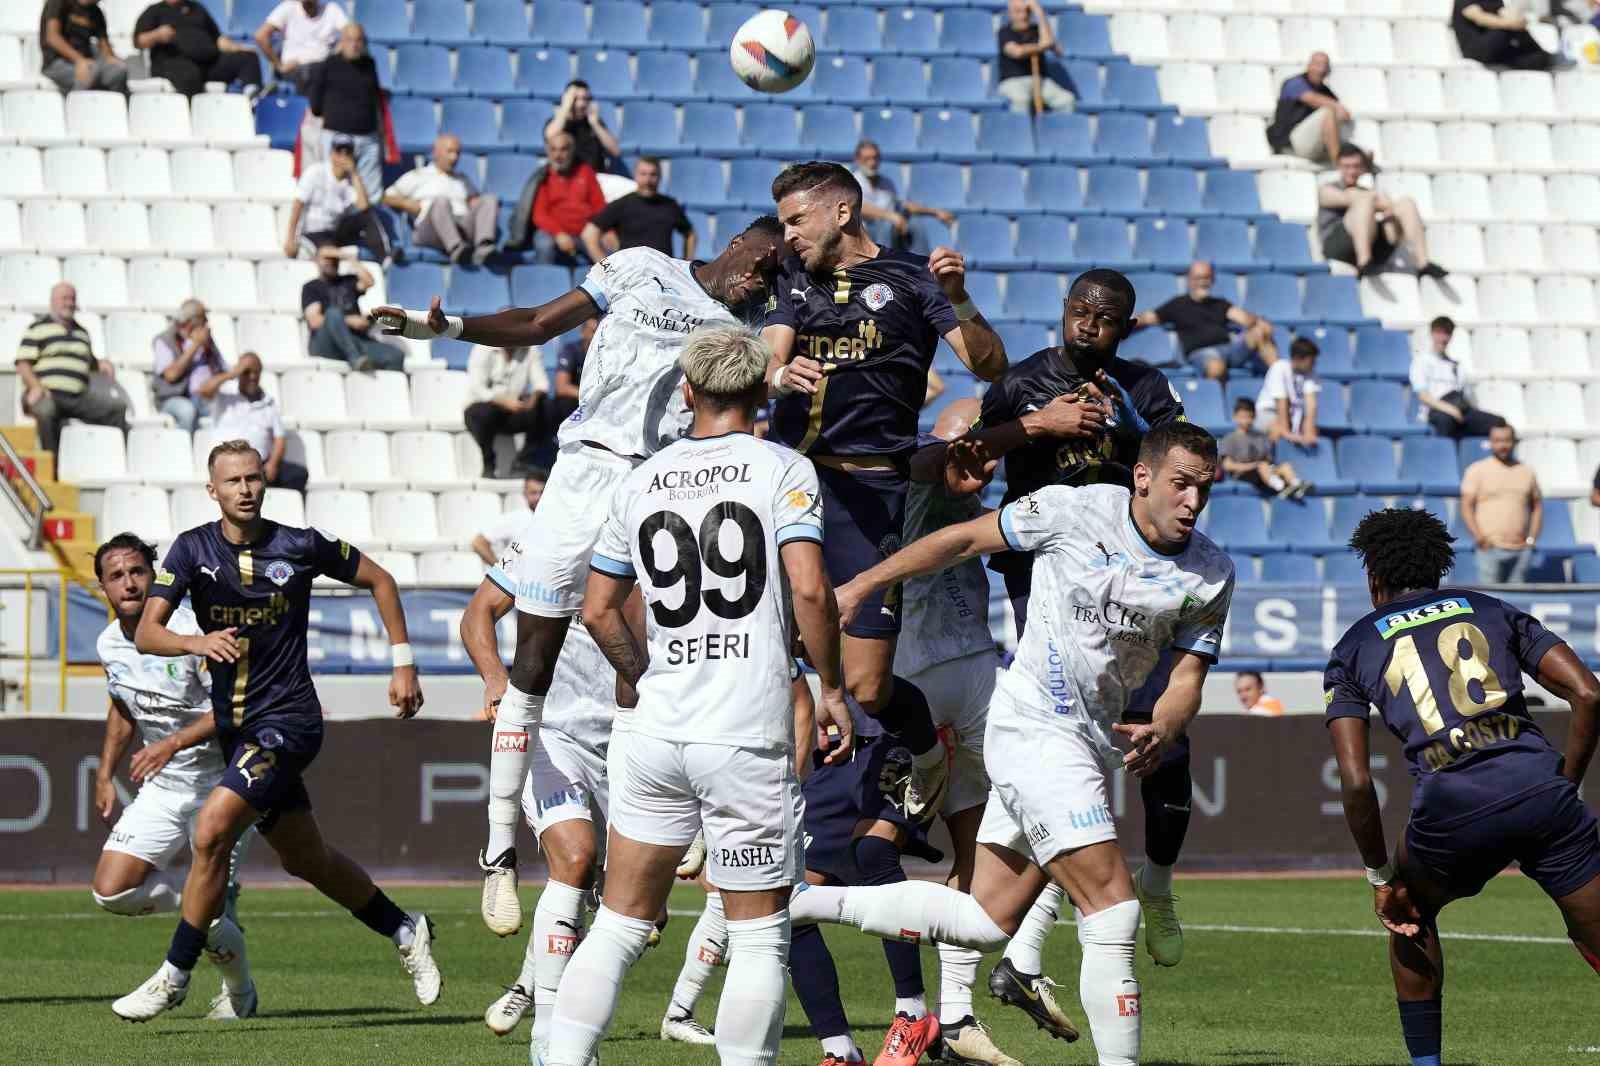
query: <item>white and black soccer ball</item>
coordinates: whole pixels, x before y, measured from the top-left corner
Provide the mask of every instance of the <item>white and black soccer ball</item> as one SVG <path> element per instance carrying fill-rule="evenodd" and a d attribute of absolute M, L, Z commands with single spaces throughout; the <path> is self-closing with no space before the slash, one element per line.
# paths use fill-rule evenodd
<path fill-rule="evenodd" d="M 811 72 L 815 61 L 815 48 L 811 34 L 803 21 L 783 10 L 769 9 L 755 14 L 738 29 L 730 46 L 730 62 L 737 76 L 752 89 L 768 93 L 786 92 L 804 82 Z"/>

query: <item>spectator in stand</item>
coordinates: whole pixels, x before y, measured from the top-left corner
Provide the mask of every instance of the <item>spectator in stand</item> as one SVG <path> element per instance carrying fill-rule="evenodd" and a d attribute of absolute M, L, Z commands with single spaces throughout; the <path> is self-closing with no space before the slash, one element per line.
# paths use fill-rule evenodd
<path fill-rule="evenodd" d="M 509 248 L 525 248 L 531 241 L 538 262 L 574 266 L 585 254 L 579 240 L 585 228 L 606 205 L 594 169 L 574 156 L 574 139 L 568 134 L 559 132 L 546 140 L 547 162 L 535 172 L 524 186 L 512 218 Z"/>
<path fill-rule="evenodd" d="M 576 160 L 588 165 L 596 174 L 613 172 L 622 154 L 618 139 L 605 124 L 599 108 L 595 105 L 589 84 L 582 80 L 572 80 L 566 87 L 556 110 L 542 133 L 547 144 L 556 133 L 565 132 L 574 138 Z"/>
<path fill-rule="evenodd" d="M 372 321 L 359 309 L 358 300 L 375 282 L 367 268 L 334 244 L 324 244 L 317 249 L 318 276 L 306 282 L 302 288 L 303 316 L 310 333 L 309 353 L 314 356 L 344 361 L 357 371 L 377 369 L 403 370 L 406 352 L 372 335 Z M 349 259 L 356 266 L 352 274 L 341 273 L 341 264 Z"/>
<path fill-rule="evenodd" d="M 680 201 L 659 192 L 661 165 L 659 158 L 641 155 L 634 167 L 635 190 L 607 204 L 581 229 L 581 241 L 591 260 L 597 263 L 612 251 L 640 246 L 653 248 L 669 256 L 674 256 L 673 233 L 680 233 L 684 239 L 682 259 L 693 260 L 697 237 Z"/>
<path fill-rule="evenodd" d="M 259 60 L 254 48 L 236 42 L 224 35 L 206 8 L 197 0 L 159 0 L 143 11 L 134 26 L 134 47 L 150 52 L 150 72 L 153 77 L 168 79 L 179 93 L 192 96 L 204 91 L 207 81 L 241 85 L 251 97 L 260 90 L 262 80 Z"/>
<path fill-rule="evenodd" d="M 1312 54 L 1304 73 L 1288 78 L 1281 87 L 1273 122 L 1267 129 L 1267 140 L 1275 153 L 1292 155 L 1317 163 L 1333 162 L 1338 156 L 1340 145 L 1350 137 L 1353 129 L 1353 117 L 1326 81 L 1332 69 L 1328 55 L 1320 51 Z"/>
<path fill-rule="evenodd" d="M 1307 337 L 1297 337 L 1291 342 L 1289 360 L 1280 360 L 1268 369 L 1254 409 L 1268 420 L 1266 432 L 1272 441 L 1286 440 L 1313 449 L 1319 437 L 1316 422 L 1317 396 L 1321 386 L 1314 378 L 1315 366 L 1319 353 L 1317 345 Z"/>
<path fill-rule="evenodd" d="M 331 156 L 333 138 L 342 135 L 352 140 L 356 164 L 369 197 L 381 201 L 383 197 L 383 156 L 382 95 L 376 64 L 368 52 L 364 29 L 359 23 L 349 22 L 341 29 L 336 49 L 322 62 L 315 65 L 308 77 L 305 92 L 310 113 L 322 124 L 321 143 L 324 160 Z"/>
<path fill-rule="evenodd" d="M 1285 709 L 1281 701 L 1265 692 L 1263 677 L 1258 671 L 1238 671 L 1235 676 L 1234 688 L 1241 707 L 1247 715 L 1275 717 L 1284 716 Z"/>
<path fill-rule="evenodd" d="M 1138 314 L 1135 318 L 1135 329 L 1167 324 L 1175 328 L 1186 357 L 1195 368 L 1209 378 L 1225 380 L 1230 368 L 1243 368 L 1262 373 L 1279 360 L 1271 322 L 1212 294 L 1216 273 L 1211 263 L 1201 260 L 1191 264 L 1186 275 L 1186 294 L 1175 297 L 1155 309 Z M 1230 323 L 1243 331 L 1236 337 L 1230 331 Z"/>
<path fill-rule="evenodd" d="M 1455 0 L 1451 20 L 1451 27 L 1463 57 L 1488 65 L 1523 70 L 1547 71 L 1572 66 L 1571 61 L 1545 51 L 1527 30 L 1528 16 L 1514 7 L 1507 7 L 1503 0 Z"/>
<path fill-rule="evenodd" d="M 383 202 L 395 210 L 402 211 L 414 221 L 413 239 L 416 244 L 442 251 L 454 262 L 463 262 L 470 256 L 472 264 L 481 266 L 496 249 L 498 198 L 492 195 L 480 193 L 469 178 L 457 170 L 462 144 L 456 135 L 447 133 L 439 136 L 434 143 L 431 163 L 404 174 L 384 193 Z"/>
<path fill-rule="evenodd" d="M 463 417 L 468 431 L 479 447 L 482 460 L 482 478 L 496 477 L 494 440 L 497 435 L 524 433 L 524 441 L 512 468 L 512 474 L 526 476 L 541 466 L 534 458 L 546 438 L 553 436 L 555 426 L 546 400 L 549 390 L 549 382 L 536 350 L 530 347 L 508 349 L 476 345 L 469 354 L 467 373 L 469 378 L 468 401 Z"/>
<path fill-rule="evenodd" d="M 51 289 L 49 313 L 34 320 L 23 336 L 14 363 L 24 391 L 23 410 L 35 419 L 41 448 L 52 453 L 57 450 L 61 425 L 69 418 L 97 425 L 111 425 L 127 431 L 128 396 L 115 381 L 111 363 L 94 356 L 88 332 L 76 321 L 77 295 L 73 285 L 62 281 Z"/>
<path fill-rule="evenodd" d="M 1024 114 L 1032 113 L 1034 101 L 1033 63 L 1038 62 L 1040 98 L 1045 110 L 1072 110 L 1075 95 L 1045 70 L 1045 58 L 1050 52 L 1061 52 L 1051 23 L 1036 0 L 1007 0 L 1008 21 L 998 31 L 997 87 L 1000 94 L 1008 100 L 1012 111 Z"/>
<path fill-rule="evenodd" d="M 255 43 L 278 77 L 288 80 L 299 94 L 306 95 L 320 65 L 334 51 L 349 20 L 343 8 L 334 0 L 282 0 L 267 16 L 255 34 Z M 274 47 L 274 38 L 281 38 L 281 51 Z"/>
<path fill-rule="evenodd" d="M 391 253 L 387 234 L 373 207 L 365 182 L 357 165 L 353 140 L 348 134 L 337 134 L 332 138 L 326 161 L 312 164 L 302 172 L 290 215 L 284 247 L 286 257 L 296 258 L 304 248 L 314 252 L 324 244 L 345 245 L 363 242 L 375 258 L 387 268 Z"/>
<path fill-rule="evenodd" d="M 1430 323 L 1432 349 L 1414 354 L 1410 370 L 1410 386 L 1420 405 L 1418 418 L 1427 422 L 1435 434 L 1456 439 L 1469 436 L 1487 436 L 1494 427 L 1505 424 L 1504 417 L 1476 408 L 1470 401 L 1470 383 L 1463 367 L 1447 353 L 1455 328 L 1454 320 L 1440 315 Z"/>
<path fill-rule="evenodd" d="M 1470 465 L 1462 476 L 1460 506 L 1462 520 L 1475 543 L 1479 582 L 1487 584 L 1521 583 L 1525 580 L 1532 551 L 1542 529 L 1543 511 L 1542 496 L 1535 472 L 1515 457 L 1516 432 L 1509 424 L 1503 423 L 1489 431 L 1489 456 Z"/>
<path fill-rule="evenodd" d="M 1221 471 L 1230 477 L 1253 485 L 1260 491 L 1275 494 L 1281 498 L 1301 499 L 1315 487 L 1310 482 L 1300 481 L 1291 463 L 1275 461 L 1273 440 L 1254 428 L 1255 403 L 1246 397 L 1238 397 L 1235 402 L 1231 418 L 1236 428 L 1220 440 L 1218 447 Z"/>
<path fill-rule="evenodd" d="M 113 50 L 109 42 L 106 18 L 97 0 L 46 0 L 40 15 L 40 44 L 43 61 L 42 72 L 64 93 L 76 90 L 104 90 L 127 93 L 128 68 Z"/>
<path fill-rule="evenodd" d="M 1407 244 L 1419 277 L 1444 278 L 1448 272 L 1428 258 L 1424 226 L 1414 199 L 1407 197 L 1394 197 L 1359 184 L 1371 172 L 1371 161 L 1363 149 L 1348 142 L 1339 148 L 1336 180 L 1318 187 L 1318 230 L 1326 258 L 1354 265 L 1362 278 L 1379 274 L 1402 240 Z"/>
<path fill-rule="evenodd" d="M 189 299 L 182 304 L 168 329 L 153 338 L 152 345 L 154 359 L 152 388 L 158 411 L 171 417 L 180 429 L 192 433 L 200 418 L 209 414 L 212 402 L 228 368 L 212 337 L 204 304 L 196 299 Z"/>
<path fill-rule="evenodd" d="M 510 543 L 527 524 L 540 501 L 548 478 L 548 470 L 538 468 L 529 472 L 524 479 L 523 498 L 526 506 L 505 511 L 487 524 L 472 540 L 471 547 L 475 554 L 488 566 L 495 566 Z"/>
<path fill-rule="evenodd" d="M 872 140 L 861 140 L 856 148 L 852 173 L 862 188 L 862 216 L 868 232 L 875 243 L 894 248 L 911 249 L 913 242 L 910 218 L 916 215 L 932 215 L 948 226 L 954 222 L 955 216 L 950 211 L 900 199 L 895 183 L 881 172 L 881 150 Z"/>
<path fill-rule="evenodd" d="M 268 485 L 304 492 L 308 481 L 308 471 L 305 466 L 285 459 L 287 437 L 276 399 L 265 392 L 260 385 L 262 366 L 260 358 L 252 351 L 242 355 L 233 369 L 220 376 L 221 381 L 236 380 L 237 392 L 219 392 L 214 403 L 213 428 L 221 439 L 242 439 L 248 441 L 262 457 Z"/>
<path fill-rule="evenodd" d="M 598 318 L 589 318 L 578 328 L 577 336 L 563 344 L 558 352 L 553 394 L 553 421 L 558 424 L 574 411 L 578 405 L 580 383 L 587 352 L 598 326 Z"/>

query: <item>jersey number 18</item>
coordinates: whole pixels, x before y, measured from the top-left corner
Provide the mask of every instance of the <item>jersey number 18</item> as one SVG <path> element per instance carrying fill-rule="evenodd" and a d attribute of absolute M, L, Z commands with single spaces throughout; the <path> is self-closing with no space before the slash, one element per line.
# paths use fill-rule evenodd
<path fill-rule="evenodd" d="M 1501 705 L 1507 701 L 1507 693 L 1489 662 L 1490 647 L 1484 633 L 1472 623 L 1458 622 L 1439 630 L 1435 651 L 1449 674 L 1448 690 L 1452 707 L 1459 716 L 1468 718 Z M 1431 736 L 1446 728 L 1434 691 L 1429 682 L 1414 635 L 1409 633 L 1397 640 L 1384 678 L 1392 695 L 1398 696 L 1403 688 L 1409 690 L 1418 718 Z M 1475 680 L 1481 688 L 1482 699 L 1473 695 L 1471 684 Z M 1461 653 L 1463 641 L 1467 646 L 1467 654 Z"/>

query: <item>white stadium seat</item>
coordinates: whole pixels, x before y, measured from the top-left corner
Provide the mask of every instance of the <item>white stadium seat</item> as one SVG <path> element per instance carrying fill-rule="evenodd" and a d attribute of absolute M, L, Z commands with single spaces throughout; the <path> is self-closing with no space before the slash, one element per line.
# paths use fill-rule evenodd
<path fill-rule="evenodd" d="M 1443 73 L 1444 94 L 1454 112 L 1469 119 L 1497 119 L 1504 117 L 1498 77 L 1492 72 L 1476 64 L 1457 66 Z"/>
<path fill-rule="evenodd" d="M 441 431 L 398 431 L 390 436 L 391 460 L 390 467 L 398 478 L 410 484 L 413 488 L 440 491 L 461 486 L 464 480 L 461 476 L 449 433 Z"/>
<path fill-rule="evenodd" d="M 1377 183 L 1380 190 L 1391 197 L 1409 197 L 1414 200 L 1424 220 L 1438 220 L 1432 188 L 1432 181 L 1427 174 L 1414 171 L 1386 170 L 1382 172 Z"/>
<path fill-rule="evenodd" d="M 440 534 L 444 539 L 459 547 L 468 547 L 476 535 L 503 513 L 501 496 L 489 492 L 459 489 L 442 492 L 437 499 Z"/>
<path fill-rule="evenodd" d="M 234 201 L 217 205 L 212 211 L 218 245 L 231 256 L 258 259 L 283 255 L 283 242 L 277 226 L 274 210 L 271 205 Z"/>
<path fill-rule="evenodd" d="M 471 552 L 453 551 L 422 552 L 418 561 L 418 582 L 424 586 L 473 588 L 480 584 L 484 575 L 484 566 L 481 560 Z"/>
<path fill-rule="evenodd" d="M 129 123 L 131 135 L 148 145 L 163 147 L 185 147 L 194 142 L 191 126 L 189 99 L 177 94 L 139 93 L 129 97 Z"/>
<path fill-rule="evenodd" d="M 1600 425 L 1600 383 L 1590 383 L 1584 387 L 1584 415 L 1586 423 L 1590 427 Z M 1591 427 L 1587 432 L 1593 432 Z"/>
<path fill-rule="evenodd" d="M 1282 56 L 1284 50 L 1281 43 L 1279 22 L 1276 18 L 1257 15 L 1235 14 L 1224 18 L 1225 55 L 1231 60 L 1259 65 L 1264 57 Z M 1307 42 L 1307 53 L 1319 46 Z M 1267 99 L 1275 99 L 1275 94 Z"/>
<path fill-rule="evenodd" d="M 169 157 L 166 149 L 150 147 L 112 148 L 108 154 L 107 166 L 110 184 L 120 195 L 131 199 L 154 200 L 174 197 Z"/>
<path fill-rule="evenodd" d="M 280 368 L 305 365 L 309 360 L 301 334 L 299 320 L 289 315 L 262 313 L 247 313 L 239 315 L 237 323 L 237 340 L 239 352 L 254 351 L 262 360 L 265 367 Z"/>
<path fill-rule="evenodd" d="M 293 200 L 297 187 L 293 172 L 293 154 L 289 151 L 269 149 L 250 149 L 233 152 L 234 185 L 239 195 L 260 202 L 288 202 Z"/>
<path fill-rule="evenodd" d="M 1568 327 L 1538 327 L 1533 332 L 1533 347 L 1538 353 L 1538 367 L 1541 374 L 1546 377 L 1585 380 L 1595 377 L 1586 336 L 1580 329 Z"/>
<path fill-rule="evenodd" d="M 1595 143 L 1600 137 L 1600 124 L 1584 123 L 1559 124 L 1549 129 L 1556 164 L 1561 167 L 1584 171 L 1600 170 L 1600 146 Z"/>
<path fill-rule="evenodd" d="M 280 378 L 280 410 L 287 425 L 303 429 L 338 429 L 359 425 L 359 420 L 347 414 L 344 389 L 339 375 L 327 370 L 307 369 L 285 369 Z"/>
<path fill-rule="evenodd" d="M 1480 321 L 1478 306 L 1476 282 L 1472 278 L 1460 275 L 1453 275 L 1442 282 L 1431 279 L 1420 279 L 1419 286 L 1424 316 L 1429 319 L 1441 315 L 1447 316 L 1462 324 L 1473 325 Z"/>
<path fill-rule="evenodd" d="M 1482 170 L 1495 169 L 1497 162 L 1494 133 L 1488 124 L 1480 122 L 1451 122 L 1440 125 L 1437 131 L 1440 161 L 1449 169 Z"/>
<path fill-rule="evenodd" d="M 0 36 L 0 90 L 18 89 L 31 87 L 34 80 L 32 71 L 27 69 L 23 58 L 22 37 L 9 35 Z M 36 28 L 29 32 L 37 32 Z"/>
<path fill-rule="evenodd" d="M 1142 12 L 1118 13 L 1110 15 L 1109 28 L 1113 48 L 1121 53 L 1146 59 L 1161 60 L 1169 57 L 1166 19 L 1162 15 Z"/>
<path fill-rule="evenodd" d="M 217 503 L 211 499 L 205 487 L 200 485 L 190 485 L 176 488 L 171 492 L 171 523 L 175 531 L 182 532 L 215 521 L 218 515 Z"/>
<path fill-rule="evenodd" d="M 1215 71 L 1207 63 L 1169 63 L 1162 66 L 1158 72 L 1160 86 L 1163 99 L 1177 101 L 1184 113 L 1210 114 L 1220 109 Z"/>
<path fill-rule="evenodd" d="M 1592 282 L 1588 278 L 1566 275 L 1539 278 L 1537 285 L 1538 309 L 1539 321 L 1546 323 L 1561 323 L 1588 327 L 1598 319 Z"/>
<path fill-rule="evenodd" d="M 211 449 L 216 445 L 230 438 L 232 434 L 212 426 L 204 426 L 193 433 L 191 445 L 193 470 L 197 478 L 204 479 L 208 478 L 208 462 Z"/>
<path fill-rule="evenodd" d="M 78 255 L 68 259 L 63 263 L 62 278 L 76 287 L 80 303 L 103 312 L 141 307 L 141 299 L 130 290 L 128 264 L 120 257 L 108 256 Z"/>
<path fill-rule="evenodd" d="M 1554 120 L 1561 113 L 1556 101 L 1553 80 L 1550 73 L 1538 71 L 1511 71 L 1502 71 L 1498 77 L 1502 104 L 1506 117 L 1527 120 Z"/>
<path fill-rule="evenodd" d="M 193 133 L 196 138 L 205 140 L 215 147 L 230 147 L 248 148 L 263 145 L 266 139 L 256 136 L 254 118 L 250 101 L 238 93 L 204 93 L 196 96 L 191 100 Z"/>
<path fill-rule="evenodd" d="M 1584 421 L 1582 384 L 1572 381 L 1538 380 L 1524 386 L 1524 397 L 1529 431 L 1576 436 L 1593 429 Z"/>
<path fill-rule="evenodd" d="M 174 189 L 178 195 L 188 199 L 206 201 L 228 200 L 235 197 L 234 170 L 229 153 L 221 149 L 198 147 L 178 149 L 170 154 Z"/>
<path fill-rule="evenodd" d="M 400 371 L 382 370 L 369 372 L 348 374 L 343 382 L 346 392 L 346 410 L 359 419 L 366 428 L 387 431 L 423 428 L 425 423 L 411 413 L 412 406 L 410 385 L 406 374 Z"/>
<path fill-rule="evenodd" d="M 53 194 L 47 193 L 44 180 L 42 154 L 38 149 L 30 146 L 0 146 L 0 196 L 15 198 L 44 196 Z"/>
<path fill-rule="evenodd" d="M 1600 223 L 1600 176 L 1584 174 L 1552 175 L 1547 181 L 1547 194 L 1552 218 L 1571 223 Z"/>
<path fill-rule="evenodd" d="M 1398 106 L 1391 103 L 1389 79 L 1382 68 L 1340 65 L 1334 72 L 1329 82 L 1343 104 L 1354 113 L 1369 116 L 1377 116 L 1395 112 L 1417 113 L 1411 102 L 1396 93 L 1394 98 L 1400 101 Z"/>
<path fill-rule="evenodd" d="M 1600 95 L 1593 93 L 1593 87 L 1582 77 L 1563 77 L 1556 80 L 1556 94 L 1559 110 L 1562 115 L 1574 116 L 1592 120 L 1600 119 Z"/>
<path fill-rule="evenodd" d="M 312 430 L 298 430 L 292 429 L 288 431 L 285 455 L 286 459 L 307 467 L 310 484 L 315 486 L 328 480 L 323 460 L 323 441 L 321 432 Z"/>
<path fill-rule="evenodd" d="M 1360 291 L 1363 310 L 1386 323 L 1416 322 L 1423 320 L 1417 279 L 1407 274 L 1389 272 L 1373 278 L 1360 279 Z"/>
<path fill-rule="evenodd" d="M 1416 12 L 1427 16 L 1423 19 L 1416 19 L 1397 24 L 1394 30 L 1394 38 L 1403 42 L 1404 59 L 1406 63 L 1447 69 L 1456 66 L 1461 62 L 1455 41 L 1449 29 L 1448 20 L 1439 17 L 1434 7 L 1429 6 L 1425 12 Z"/>
<path fill-rule="evenodd" d="M 68 422 L 61 430 L 56 467 L 57 480 L 89 487 L 124 483 L 129 479 L 126 449 L 122 432 L 117 427 Z"/>
<path fill-rule="evenodd" d="M 1260 200 L 1263 209 L 1291 221 L 1309 221 L 1315 216 L 1317 209 L 1316 179 L 1307 171 L 1263 171 L 1258 178 Z"/>
<path fill-rule="evenodd" d="M 441 536 L 438 529 L 433 493 L 407 490 L 376 491 L 372 500 L 375 527 L 392 547 L 406 551 L 425 551 L 442 550 L 450 546 L 451 542 Z"/>
<path fill-rule="evenodd" d="M 98 250 L 110 253 L 132 255 L 149 253 L 152 249 L 148 211 L 144 204 L 130 200 L 97 200 L 88 205 L 86 216 L 88 238 Z"/>
<path fill-rule="evenodd" d="M 258 298 L 255 267 L 249 262 L 236 259 L 207 258 L 194 263 L 194 295 L 209 307 L 233 313 L 241 313 L 257 310 Z"/>
<path fill-rule="evenodd" d="M 1383 159 L 1385 164 L 1423 169 L 1435 168 L 1440 159 L 1440 146 L 1435 124 L 1429 121 L 1385 122 L 1382 127 Z"/>
<path fill-rule="evenodd" d="M 1523 386 L 1516 382 L 1494 379 L 1475 382 L 1474 387 L 1475 402 L 1480 408 L 1498 413 L 1514 426 L 1524 426 L 1528 424 L 1528 415 L 1524 400 Z"/>
<path fill-rule="evenodd" d="M 1582 226 L 1551 224 L 1543 227 L 1541 233 L 1544 245 L 1545 260 L 1550 269 L 1570 274 L 1600 272 L 1600 240 L 1593 226 Z"/>
<path fill-rule="evenodd" d="M 411 374 L 413 413 L 419 418 L 426 420 L 430 428 L 454 432 L 463 428 L 463 414 L 467 401 L 469 382 L 467 374 L 463 371 L 436 369 L 422 369 Z"/>
<path fill-rule="evenodd" d="M 34 199 L 24 202 L 22 210 L 22 241 L 26 246 L 48 254 L 66 255 L 85 251 L 89 245 L 83 205 L 75 201 Z"/>
<path fill-rule="evenodd" d="M 1484 248 L 1489 261 L 1494 265 L 1495 269 L 1534 272 L 1541 272 L 1545 268 L 1543 252 L 1537 227 L 1529 224 L 1508 223 L 1487 225 L 1484 232 Z"/>
<path fill-rule="evenodd" d="M 1531 278 L 1519 275 L 1485 275 L 1478 279 L 1479 321 L 1495 321 L 1533 326 L 1542 323 Z M 1486 307 L 1490 311 L 1487 315 L 1483 313 Z"/>
<path fill-rule="evenodd" d="M 295 527 L 307 527 L 307 522 L 304 496 L 300 492 L 283 488 L 268 488 L 262 508 L 263 516 L 284 525 Z"/>
<path fill-rule="evenodd" d="M 170 487 L 192 483 L 194 479 L 191 457 L 191 439 L 189 433 L 175 428 L 155 427 L 135 427 L 129 432 L 127 445 L 129 476 L 139 481 Z"/>
<path fill-rule="evenodd" d="M 1211 61 L 1225 53 L 1225 36 L 1221 18 L 1212 14 L 1175 14 L 1167 20 L 1167 35 L 1169 51 L 1173 57 L 1205 62 Z M 1181 103 L 1183 98 L 1167 97 Z"/>
<path fill-rule="evenodd" d="M 52 147 L 43 152 L 44 181 L 54 195 L 79 199 L 85 199 L 121 195 L 112 192 L 108 183 L 105 153 L 99 148 L 77 147 Z"/>
<path fill-rule="evenodd" d="M 1524 380 L 1532 378 L 1536 373 L 1527 331 L 1519 327 L 1480 327 L 1472 331 L 1472 344 L 1475 350 L 1492 354 L 1492 365 L 1477 368 L 1482 372 L 1491 373 L 1498 378 Z M 1478 364 L 1471 363 L 1469 369 Z"/>
<path fill-rule="evenodd" d="M 122 484 L 108 487 L 104 496 L 98 529 L 104 538 L 125 531 L 131 531 L 148 542 L 170 542 L 175 535 L 167 492 L 161 488 L 148 486 Z"/>
<path fill-rule="evenodd" d="M 219 247 L 213 227 L 211 210 L 206 204 L 183 201 L 166 201 L 151 205 L 149 217 L 151 237 L 157 250 L 167 255 L 179 258 L 196 259 L 215 254 Z"/>
<path fill-rule="evenodd" d="M 1536 470 L 1540 491 L 1544 496 L 1556 498 L 1586 496 L 1586 480 L 1580 472 L 1576 442 L 1568 437 L 1531 437 L 1521 440 L 1518 445 L 1518 458 Z M 1574 399 L 1581 404 L 1581 395 Z"/>
<path fill-rule="evenodd" d="M 1432 211 L 1423 211 L 1424 222 L 1455 220 L 1474 222 L 1486 222 L 1505 217 L 1491 202 L 1489 177 L 1481 173 L 1448 172 L 1435 175 L 1432 181 Z"/>
<path fill-rule="evenodd" d="M 1347 59 L 1342 53 L 1334 19 L 1309 14 L 1283 18 L 1280 22 L 1280 38 L 1283 43 L 1283 50 L 1276 54 L 1291 60 L 1299 67 L 1312 52 L 1317 50 L 1329 52 L 1335 64 L 1343 62 L 1360 63 L 1358 58 Z"/>
<path fill-rule="evenodd" d="M 168 314 L 185 300 L 195 295 L 189 263 L 180 259 L 153 257 L 138 257 L 129 262 L 129 295 L 133 305 Z"/>
<path fill-rule="evenodd" d="M 1520 173 L 1495 173 L 1488 178 L 1489 197 L 1493 204 L 1496 217 L 1508 221 L 1542 222 L 1551 216 L 1547 203 L 1545 179 L 1539 175 Z"/>
<path fill-rule="evenodd" d="M 132 143 L 128 123 L 126 98 L 120 93 L 107 91 L 80 91 L 66 95 L 66 129 L 86 144 L 107 147 Z"/>
<path fill-rule="evenodd" d="M 18 347 L 23 335 L 33 322 L 34 316 L 24 312 L 11 311 L 11 312 L 0 311 L 0 368 L 11 367 Z M 20 414 L 20 399 L 18 403 Z"/>
<path fill-rule="evenodd" d="M 61 279 L 61 264 L 56 258 L 32 255 L 8 255 L 0 258 L 0 300 L 14 307 L 42 311 L 48 308 L 50 288 Z"/>
<path fill-rule="evenodd" d="M 385 433 L 365 430 L 339 430 L 326 433 L 324 461 L 329 477 L 343 483 L 345 487 L 372 490 L 396 488 L 400 479 L 392 472 L 388 439 Z"/>
<path fill-rule="evenodd" d="M 1501 122 L 1494 128 L 1499 161 L 1523 171 L 1539 171 L 1552 169 L 1556 166 L 1552 148 L 1549 126 L 1542 122 Z"/>
<path fill-rule="evenodd" d="M 1395 62 L 1395 51 L 1390 22 L 1386 19 L 1364 18 L 1345 18 L 1338 21 L 1338 44 L 1336 51 L 1340 62 L 1356 64 L 1389 65 Z"/>
<path fill-rule="evenodd" d="M 1214 85 L 1217 107 L 1223 111 L 1271 114 L 1278 87 L 1273 84 L 1266 67 L 1252 63 L 1231 63 L 1217 66 L 1214 75 Z"/>
<path fill-rule="evenodd" d="M 255 310 L 269 310 L 286 312 L 298 315 L 301 309 L 300 296 L 304 283 L 316 276 L 316 266 L 307 260 L 294 260 L 278 259 L 261 262 L 258 272 L 260 304 Z"/>
<path fill-rule="evenodd" d="M 421 584 L 416 556 L 408 551 L 381 550 L 364 553 L 378 565 L 388 572 L 402 588 Z"/>
<path fill-rule="evenodd" d="M 107 315 L 105 324 L 106 344 L 100 353 L 116 364 L 126 366 L 151 366 L 153 360 L 152 339 L 167 328 L 169 323 L 165 315 L 153 312 L 126 311 Z"/>
<path fill-rule="evenodd" d="M 53 87 L 47 90 L 31 90 L 5 92 L 3 102 L 4 128 L 7 134 L 29 144 L 40 146 L 72 144 L 78 139 L 66 130 L 63 95 Z"/>
<path fill-rule="evenodd" d="M 374 534 L 369 496 L 366 492 L 338 489 L 310 489 L 305 496 L 306 523 L 310 526 L 361 547 L 377 547 L 379 543 Z"/>
<path fill-rule="evenodd" d="M 1388 85 L 1393 109 L 1416 118 L 1436 119 L 1455 116 L 1458 112 L 1447 102 L 1440 74 L 1437 70 L 1399 67 L 1389 72 Z"/>

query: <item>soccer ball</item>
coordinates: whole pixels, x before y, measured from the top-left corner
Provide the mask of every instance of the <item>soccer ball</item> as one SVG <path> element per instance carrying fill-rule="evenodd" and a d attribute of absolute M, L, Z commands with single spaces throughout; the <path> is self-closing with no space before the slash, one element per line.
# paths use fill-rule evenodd
<path fill-rule="evenodd" d="M 811 73 L 815 58 L 814 44 L 808 29 L 801 20 L 782 10 L 767 9 L 751 17 L 737 30 L 730 48 L 730 61 L 737 76 L 751 88 L 761 92 L 776 93 L 786 92 L 801 84 Z"/>

